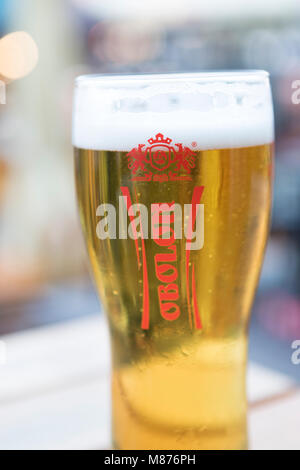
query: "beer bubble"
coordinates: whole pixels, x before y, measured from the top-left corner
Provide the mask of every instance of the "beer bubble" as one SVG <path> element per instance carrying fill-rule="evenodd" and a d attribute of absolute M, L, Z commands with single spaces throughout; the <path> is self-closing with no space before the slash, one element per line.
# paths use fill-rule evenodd
<path fill-rule="evenodd" d="M 180 349 L 182 355 L 188 357 L 190 354 L 188 350 L 186 348 L 182 347 Z"/>

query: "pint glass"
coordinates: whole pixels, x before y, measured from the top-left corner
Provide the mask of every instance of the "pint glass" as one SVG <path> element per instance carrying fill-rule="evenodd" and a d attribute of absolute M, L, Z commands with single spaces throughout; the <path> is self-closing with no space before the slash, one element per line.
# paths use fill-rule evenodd
<path fill-rule="evenodd" d="M 268 73 L 260 71 L 248 72 L 125 76 L 83 76 L 76 80 L 74 104 L 73 135 L 77 192 L 81 221 L 95 283 L 109 322 L 112 357 L 112 403 L 113 447 L 120 450 L 207 449 L 247 449 L 247 406 L 245 380 L 247 356 L 247 331 L 251 308 L 260 273 L 269 227 L 272 185 L 274 127 L 272 102 Z"/>

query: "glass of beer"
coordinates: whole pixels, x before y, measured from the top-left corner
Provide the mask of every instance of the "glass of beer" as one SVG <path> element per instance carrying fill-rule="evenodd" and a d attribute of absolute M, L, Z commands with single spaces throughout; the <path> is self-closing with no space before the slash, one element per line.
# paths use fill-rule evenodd
<path fill-rule="evenodd" d="M 122 76 L 82 76 L 76 80 L 74 103 L 73 136 L 77 193 L 81 220 L 94 280 L 109 323 L 112 357 L 112 413 L 113 447 L 120 450 L 211 449 L 248 449 L 247 422 L 246 371 L 249 318 L 262 264 L 269 228 L 272 193 L 274 125 L 271 91 L 268 74 L 263 71 Z"/>

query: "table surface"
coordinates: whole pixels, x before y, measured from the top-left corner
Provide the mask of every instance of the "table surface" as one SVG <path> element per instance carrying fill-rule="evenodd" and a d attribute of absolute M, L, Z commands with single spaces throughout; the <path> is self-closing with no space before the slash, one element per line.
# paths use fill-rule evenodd
<path fill-rule="evenodd" d="M 109 448 L 110 440 L 109 344 L 105 320 L 99 315 L 73 321 L 63 324 L 37 329 L 0 338 L 6 349 L 6 363 L 0 366 L 0 450 L 19 450 L 94 449 Z M 251 362 L 249 367 L 248 394 L 250 404 L 249 423 L 251 448 L 256 450 L 263 449 L 300 449 L 300 389 L 287 377 Z"/>

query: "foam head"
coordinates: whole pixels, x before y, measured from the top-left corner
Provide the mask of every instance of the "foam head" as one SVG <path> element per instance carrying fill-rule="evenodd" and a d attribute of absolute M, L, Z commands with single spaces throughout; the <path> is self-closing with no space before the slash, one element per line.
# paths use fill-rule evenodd
<path fill-rule="evenodd" d="M 176 142 L 189 146 L 193 142 L 199 150 L 245 147 L 268 144 L 274 141 L 274 122 L 271 91 L 267 72 L 259 71 L 243 72 L 156 75 L 116 76 L 83 76 L 76 80 L 73 117 L 73 145 L 82 149 L 129 151 L 140 144 L 145 144 L 152 137 L 160 133 Z"/>

